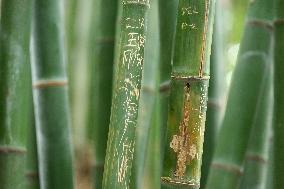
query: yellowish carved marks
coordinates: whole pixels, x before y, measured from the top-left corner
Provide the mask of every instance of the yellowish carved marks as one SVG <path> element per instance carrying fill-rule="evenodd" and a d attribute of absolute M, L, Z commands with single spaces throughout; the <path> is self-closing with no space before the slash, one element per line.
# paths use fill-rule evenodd
<path fill-rule="evenodd" d="M 187 16 L 185 17 L 191 16 L 195 14 L 199 14 L 199 12 L 198 12 L 196 7 L 193 7 L 189 6 L 187 7 L 183 7 L 181 8 L 182 16 Z M 195 23 L 191 23 L 184 21 L 186 22 L 182 22 L 181 25 L 181 29 L 184 30 L 196 30 L 198 29 Z"/>
<path fill-rule="evenodd" d="M 148 7 L 150 7 L 150 3 L 149 0 L 124 0 L 122 1 L 123 5 L 132 4 L 137 4 L 144 5 Z"/>
<path fill-rule="evenodd" d="M 126 174 L 128 170 L 129 172 L 130 167 L 129 166 L 129 161 L 131 161 L 133 154 L 133 146 L 130 142 L 130 144 L 127 144 L 123 143 L 122 148 L 122 157 L 119 157 L 118 160 L 118 170 L 117 179 L 118 183 L 122 183 L 125 182 Z"/>
<path fill-rule="evenodd" d="M 177 162 L 175 174 L 176 177 L 180 178 L 184 177 L 186 170 L 186 166 L 187 162 L 192 160 L 193 159 L 197 156 L 197 149 L 196 145 L 191 143 L 190 140 L 190 134 L 188 128 L 189 121 L 190 117 L 190 88 L 189 84 L 187 84 L 184 89 L 184 93 L 185 95 L 184 99 L 183 116 L 179 128 L 179 135 L 174 135 L 172 140 L 170 144 L 170 146 L 174 151 L 177 155 Z"/>

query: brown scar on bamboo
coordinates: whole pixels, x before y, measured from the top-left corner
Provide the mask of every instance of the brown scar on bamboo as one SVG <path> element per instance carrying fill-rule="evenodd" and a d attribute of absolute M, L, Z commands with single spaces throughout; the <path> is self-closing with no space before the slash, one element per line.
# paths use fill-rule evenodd
<path fill-rule="evenodd" d="M 209 0 L 206 0 L 205 5 L 205 18 L 204 29 L 202 37 L 202 41 L 201 56 L 199 71 L 199 77 L 203 77 L 203 72 L 205 60 L 205 53 L 207 36 L 206 35 L 208 29 L 209 15 L 209 8 L 210 4 Z"/>
<path fill-rule="evenodd" d="M 189 121 L 190 115 L 190 84 L 188 83 L 187 82 L 184 88 L 184 95 L 185 93 L 184 100 L 183 113 L 183 117 L 179 126 L 179 135 L 174 135 L 172 141 L 171 140 L 170 146 L 174 151 L 177 155 L 177 161 L 176 170 L 174 175 L 179 178 L 180 178 L 184 177 L 186 169 L 186 164 L 190 161 L 196 157 L 197 151 L 196 146 L 190 144 L 190 140 L 188 128 Z"/>

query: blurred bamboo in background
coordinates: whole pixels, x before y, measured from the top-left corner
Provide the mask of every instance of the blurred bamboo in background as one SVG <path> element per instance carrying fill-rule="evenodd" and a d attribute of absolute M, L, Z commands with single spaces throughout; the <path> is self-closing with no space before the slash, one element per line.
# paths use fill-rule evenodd
<path fill-rule="evenodd" d="M 63 37 L 64 28 L 63 15 L 63 0 L 35 0 L 34 10 L 33 41 L 33 88 L 36 123 L 36 129 L 38 152 L 40 179 L 40 184 L 42 188 L 65 189 L 73 189 L 73 176 L 72 149 L 69 128 L 70 127 L 67 85 L 68 84 L 65 67 L 65 53 Z"/>
<path fill-rule="evenodd" d="M 103 169 L 106 152 L 107 140 L 111 107 L 112 85 L 113 78 L 112 75 L 113 71 L 114 55 L 115 27 L 117 12 L 117 6 L 118 0 L 96 0 L 93 4 L 92 24 L 90 33 L 89 50 L 90 89 L 88 112 L 88 125 L 87 134 L 92 146 L 94 153 L 93 167 L 94 179 L 93 178 L 94 188 L 102 188 Z"/>
<path fill-rule="evenodd" d="M 30 122 L 31 77 L 29 52 L 29 48 L 31 25 L 32 0 L 25 0 L 21 1 L 13 0 L 3 0 L 1 3 L 0 39 L 0 189 L 20 189 L 24 188 L 25 179 L 24 175 L 25 171 L 25 164 L 27 149 L 26 150 L 27 134 L 27 130 L 29 127 Z"/>
<path fill-rule="evenodd" d="M 249 137 L 255 120 L 255 113 L 261 100 L 261 92 L 264 86 L 265 80 L 269 79 L 269 72 L 271 65 L 271 59 L 272 29 L 270 21 L 272 17 L 271 10 L 271 2 L 266 0 L 257 0 L 250 3 L 247 17 L 245 31 L 241 44 L 236 67 L 233 77 L 230 90 L 225 115 L 222 127 L 220 131 L 212 164 L 206 188 L 208 189 L 213 188 L 225 189 L 230 188 L 238 188 L 241 176 L 243 173 L 243 163 L 245 159 L 246 150 L 248 146 Z"/>
<path fill-rule="evenodd" d="M 284 186 L 284 152 L 283 154 L 284 146 L 284 136 L 283 138 L 284 130 L 284 118 L 283 114 L 284 102 L 283 88 L 284 84 L 283 70 L 284 60 L 284 13 L 283 9 L 284 5 L 284 0 L 274 0 L 274 20 L 275 34 L 274 57 L 275 62 L 274 67 L 274 73 L 275 71 L 274 80 L 275 91 L 274 96 L 275 101 L 274 112 L 274 168 L 273 177 L 274 179 L 272 188 L 275 189 Z"/>

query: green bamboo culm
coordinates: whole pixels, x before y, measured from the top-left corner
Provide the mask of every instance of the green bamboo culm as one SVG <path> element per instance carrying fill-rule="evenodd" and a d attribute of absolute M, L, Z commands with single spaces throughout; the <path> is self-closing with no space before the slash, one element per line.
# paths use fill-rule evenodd
<path fill-rule="evenodd" d="M 271 65 L 270 69 L 270 73 L 268 75 L 269 78 L 266 80 L 259 96 L 260 100 L 259 100 L 252 127 L 251 134 L 249 141 L 249 145 L 246 154 L 244 168 L 244 174 L 242 175 L 240 187 L 242 189 L 265 189 L 266 187 L 268 164 L 269 146 L 269 142 L 271 134 L 272 126 L 273 99 L 272 76 L 272 56 L 270 56 Z"/>
<path fill-rule="evenodd" d="M 177 14 L 178 8 L 178 0 L 159 0 L 159 22 L 160 30 L 159 28 L 160 36 L 160 62 L 159 66 L 160 72 L 160 86 L 158 98 L 158 103 L 160 107 L 159 109 L 160 115 L 161 141 L 161 150 L 162 148 L 161 155 L 163 161 L 164 155 L 164 150 L 165 136 L 167 124 L 168 110 L 169 94 L 170 88 L 171 74 L 172 66 L 171 66 L 173 55 L 173 47 L 174 35 L 176 27 Z"/>
<path fill-rule="evenodd" d="M 34 112 L 32 111 L 30 122 L 27 135 L 28 136 L 27 143 L 27 164 L 25 176 L 26 176 L 26 189 L 40 189 L 39 180 L 38 166 L 37 149 L 36 136 L 36 132 L 34 116 Z M 32 109 L 33 111 L 33 107 L 32 105 Z"/>
<path fill-rule="evenodd" d="M 224 36 L 226 36 L 226 32 L 224 30 L 224 22 L 223 17 L 224 11 L 221 9 L 223 8 L 220 0 L 216 0 L 216 12 L 214 26 L 213 38 L 212 47 L 212 51 L 210 67 L 210 78 L 208 94 L 208 100 L 207 105 L 208 109 L 206 115 L 206 126 L 204 144 L 204 152 L 203 152 L 201 184 L 201 188 L 205 187 L 206 182 L 209 172 L 210 166 L 213 156 L 216 139 L 218 130 L 221 124 L 223 112 L 223 108 L 225 93 L 225 82 L 224 77 L 225 73 L 224 66 L 225 68 L 224 59 L 225 57 L 224 52 Z"/>
<path fill-rule="evenodd" d="M 122 13 L 120 29 L 119 53 L 119 61 L 116 69 L 114 94 L 113 94 L 111 115 L 106 156 L 105 162 L 103 184 L 103 188 L 107 189 L 118 188 L 129 188 L 131 171 L 134 153 L 135 137 L 135 133 L 137 122 L 141 83 L 142 73 L 144 58 L 144 48 L 146 37 L 146 13 L 150 3 L 149 0 L 121 0 L 122 6 Z"/>
<path fill-rule="evenodd" d="M 159 64 L 159 31 L 158 8 L 158 0 L 152 0 L 150 3 L 150 8 L 147 16 L 147 20 L 149 20 L 147 24 L 147 34 L 146 36 L 147 40 L 145 46 L 145 59 L 141 91 L 141 97 L 139 103 L 138 117 L 135 142 L 135 149 L 134 158 L 134 162 L 132 170 L 131 181 L 131 188 L 141 189 L 145 187 L 149 189 L 152 188 L 157 189 L 160 185 L 160 153 L 160 147 L 156 148 L 157 144 L 160 145 L 160 137 L 157 136 L 159 132 L 156 133 L 154 127 L 153 122 L 156 106 L 155 108 L 157 98 L 159 81 L 158 83 L 159 71 L 158 70 Z M 149 143 L 150 136 L 156 137 L 152 139 L 152 143 Z M 153 169 L 154 170 L 149 169 L 149 163 Z M 151 157 L 153 162 L 149 162 Z M 151 177 L 147 177 L 150 173 Z M 147 186 L 144 185 L 146 182 Z M 151 132 L 155 132 L 155 133 L 149 133 Z M 157 142 L 154 140 L 157 139 Z M 158 164 L 154 163 L 158 162 Z"/>
<path fill-rule="evenodd" d="M 283 135 L 284 131 L 284 119 L 283 115 L 284 101 L 283 89 L 284 79 L 283 75 L 284 55 L 284 13 L 283 9 L 284 5 L 284 0 L 275 0 L 274 8 L 275 12 L 275 18 L 274 22 L 275 30 L 275 43 L 274 47 L 275 49 L 274 58 L 275 62 L 274 69 L 275 73 L 274 80 L 275 91 L 274 96 L 275 101 L 274 112 L 274 183 L 273 188 L 275 189 L 284 186 L 284 152 L 283 154 L 284 146 L 284 139 Z"/>
<path fill-rule="evenodd" d="M 13 0 L 1 0 L 1 7 L 0 34 L 0 121 L 0 189 L 20 189 L 24 188 L 25 180 L 24 174 L 25 172 L 27 127 L 28 128 L 30 114 L 31 80 L 29 52 L 29 46 L 31 26 L 31 14 L 32 0 L 25 0 L 21 1 Z"/>
<path fill-rule="evenodd" d="M 215 1 L 203 0 L 204 1 L 180 0 L 179 3 L 175 42 L 173 62 L 171 90 L 169 106 L 167 137 L 165 145 L 166 150 L 165 152 L 164 169 L 162 175 L 162 183 L 164 188 L 199 188 L 200 182 L 204 132 L 207 102 L 207 91 L 209 78 L 210 64 L 210 51 L 211 47 Z"/>
<path fill-rule="evenodd" d="M 221 130 L 220 130 L 218 139 L 208 180 L 206 187 L 208 189 L 229 189 L 238 188 L 243 171 L 243 165 L 250 136 L 251 131 L 255 120 L 255 113 L 260 105 L 259 104 L 262 100 L 262 92 L 265 81 L 269 79 L 269 72 L 271 65 L 272 26 L 270 21 L 272 17 L 272 3 L 267 0 L 255 0 L 250 3 L 247 15 L 245 31 L 240 47 L 237 63 L 231 85 L 225 114 Z"/>
<path fill-rule="evenodd" d="M 94 173 L 94 188 L 98 189 L 102 188 L 103 168 L 106 151 L 109 122 L 111 107 L 112 85 L 112 79 L 114 56 L 115 26 L 116 26 L 117 6 L 118 0 L 95 0 L 93 8 L 93 22 L 90 33 L 89 61 L 90 71 L 90 96 L 88 124 L 88 134 L 94 150 L 94 165 L 93 169 Z"/>
<path fill-rule="evenodd" d="M 67 94 L 67 77 L 66 77 L 63 36 L 63 30 L 64 26 L 62 10 L 63 6 L 63 0 L 35 0 L 34 12 L 33 37 L 33 59 L 32 63 L 33 67 L 33 89 L 36 124 L 36 129 L 38 152 L 40 180 L 40 184 L 42 188 L 63 189 L 73 189 L 72 147 L 70 143 L 68 95 Z"/>

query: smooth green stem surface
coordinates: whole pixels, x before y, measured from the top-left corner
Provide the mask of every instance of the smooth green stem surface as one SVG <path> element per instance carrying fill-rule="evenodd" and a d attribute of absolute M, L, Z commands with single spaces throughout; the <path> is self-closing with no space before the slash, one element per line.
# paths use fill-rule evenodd
<path fill-rule="evenodd" d="M 225 72 L 224 66 L 225 67 L 224 43 L 226 34 L 224 25 L 224 13 L 222 3 L 220 0 L 216 0 L 216 11 L 213 36 L 212 51 L 210 69 L 210 80 L 209 84 L 208 97 L 206 119 L 204 146 L 204 149 L 202 163 L 201 188 L 205 187 L 206 182 L 209 172 L 210 166 L 213 156 L 217 133 L 220 126 L 222 120 L 225 92 L 225 82 L 224 78 Z"/>
<path fill-rule="evenodd" d="M 31 26 L 31 14 L 32 0 L 24 0 L 20 1 L 14 0 L 2 0 L 1 4 L 0 37 L 0 189 L 20 189 L 24 188 L 25 181 L 24 174 L 25 169 L 27 128 L 29 123 L 30 113 L 31 82 L 29 54 L 29 46 Z"/>
<path fill-rule="evenodd" d="M 252 126 L 251 137 L 250 135 L 248 150 L 247 148 L 244 167 L 244 173 L 241 180 L 240 189 L 266 189 L 267 174 L 269 157 L 269 149 L 272 126 L 273 101 L 272 68 L 272 56 L 270 56 L 271 60 L 270 61 L 271 67 L 269 68 L 270 72 L 268 75 L 269 78 L 265 81 L 264 86 L 261 91 L 259 97 L 261 99 L 258 104 L 257 109 L 255 113 L 254 122 Z"/>
<path fill-rule="evenodd" d="M 63 0 L 35 0 L 34 12 L 33 39 L 33 88 L 34 102 L 36 122 L 36 129 L 38 152 L 40 179 L 40 184 L 43 189 L 73 189 L 73 183 L 72 146 L 70 140 L 70 133 L 69 128 L 70 126 L 67 87 L 67 79 L 65 67 L 65 52 L 63 39 L 64 35 L 63 30 L 64 26 L 63 17 Z"/>
<path fill-rule="evenodd" d="M 256 0 L 251 2 L 248 10 L 245 30 L 238 56 L 237 64 L 233 76 L 231 85 L 225 114 L 221 130 L 220 130 L 211 168 L 206 188 L 209 189 L 233 189 L 238 187 L 243 173 L 243 165 L 251 131 L 252 126 L 255 120 L 255 113 L 261 100 L 260 95 L 265 81 L 269 78 L 268 76 L 271 64 L 272 27 L 270 21 L 272 17 L 271 12 L 272 5 L 270 1 L 266 0 Z"/>
<path fill-rule="evenodd" d="M 103 168 L 106 152 L 108 131 L 110 118 L 111 104 L 113 73 L 114 51 L 115 31 L 117 11 L 117 6 L 118 0 L 96 0 L 93 4 L 93 10 L 92 15 L 93 21 L 90 33 L 89 61 L 90 73 L 90 89 L 88 119 L 88 137 L 93 145 L 94 157 L 94 177 L 93 181 L 95 189 L 101 189 L 102 187 Z"/>
<path fill-rule="evenodd" d="M 134 153 L 135 137 L 138 113 L 142 73 L 144 60 L 144 49 L 146 37 L 146 13 L 149 6 L 149 0 L 121 0 L 122 6 L 122 13 L 120 29 L 119 53 L 119 61 L 116 69 L 114 94 L 112 100 L 112 107 L 108 139 L 107 152 L 105 162 L 105 166 L 103 182 L 103 188 L 108 189 L 126 189 L 130 187 L 130 179 Z"/>
<path fill-rule="evenodd" d="M 274 49 L 275 47 L 274 58 L 275 62 L 274 69 L 275 74 L 274 79 L 274 84 L 275 90 L 274 97 L 275 101 L 274 112 L 274 162 L 275 160 L 274 167 L 274 184 L 273 188 L 275 189 L 284 186 L 284 145 L 284 118 L 283 114 L 284 104 L 284 76 L 283 72 L 284 68 L 284 10 L 283 12 L 284 4 L 284 0 L 275 0 L 275 6 L 274 4 L 275 14 L 275 19 L 274 23 L 275 29 L 275 42 Z"/>
<path fill-rule="evenodd" d="M 28 135 L 27 144 L 27 165 L 25 174 L 26 180 L 26 189 L 40 189 L 39 180 L 38 163 L 37 152 L 36 133 L 35 122 L 34 115 L 33 111 L 32 111 L 28 132 L 27 137 Z"/>
<path fill-rule="evenodd" d="M 215 1 L 207 0 L 200 1 L 186 0 L 180 0 L 179 3 L 173 63 L 171 89 L 169 109 L 167 135 L 165 147 L 166 149 L 165 154 L 164 169 L 162 175 L 162 182 L 165 187 L 176 188 L 184 187 L 185 188 L 199 188 L 200 183 L 202 155 L 206 113 L 207 103 L 207 91 L 209 78 L 210 58 L 210 54 L 214 15 Z"/>
<path fill-rule="evenodd" d="M 158 97 L 159 98 L 158 103 L 160 107 L 160 117 L 161 139 L 161 153 L 162 159 L 161 164 L 163 161 L 164 155 L 164 149 L 166 129 L 167 125 L 168 111 L 169 96 L 171 77 L 171 73 L 172 67 L 171 65 L 173 56 L 173 52 L 174 34 L 176 29 L 176 25 L 178 6 L 178 0 L 159 0 L 159 22 L 160 30 L 159 28 L 160 36 L 160 63 L 159 67 L 160 71 L 160 93 Z"/>
<path fill-rule="evenodd" d="M 160 168 L 158 167 L 152 173 L 151 169 L 147 168 L 146 160 L 148 156 L 153 156 L 159 160 L 160 154 L 158 151 L 160 148 L 156 149 L 152 149 L 160 145 L 160 137 L 156 137 L 158 144 L 155 144 L 152 138 L 152 144 L 149 143 L 149 136 L 156 135 L 149 132 L 155 132 L 153 123 L 155 108 L 157 98 L 158 88 L 157 90 L 159 84 L 158 79 L 159 69 L 158 71 L 159 63 L 159 33 L 158 10 L 158 0 L 152 0 L 150 3 L 150 7 L 149 12 L 147 16 L 147 20 L 149 20 L 147 24 L 148 31 L 146 36 L 147 40 L 145 46 L 145 59 L 141 92 L 141 97 L 139 102 L 138 119 L 137 123 L 135 147 L 134 161 L 134 165 L 132 169 L 132 181 L 131 188 L 142 189 L 145 187 L 143 182 L 147 174 L 144 170 L 151 171 L 147 173 L 153 176 L 148 178 L 147 182 L 149 182 L 147 188 L 158 188 L 160 184 Z M 155 165 L 154 162 L 149 162 L 153 167 Z M 161 166 L 159 162 L 156 166 Z M 158 186 L 155 184 L 159 184 Z"/>

